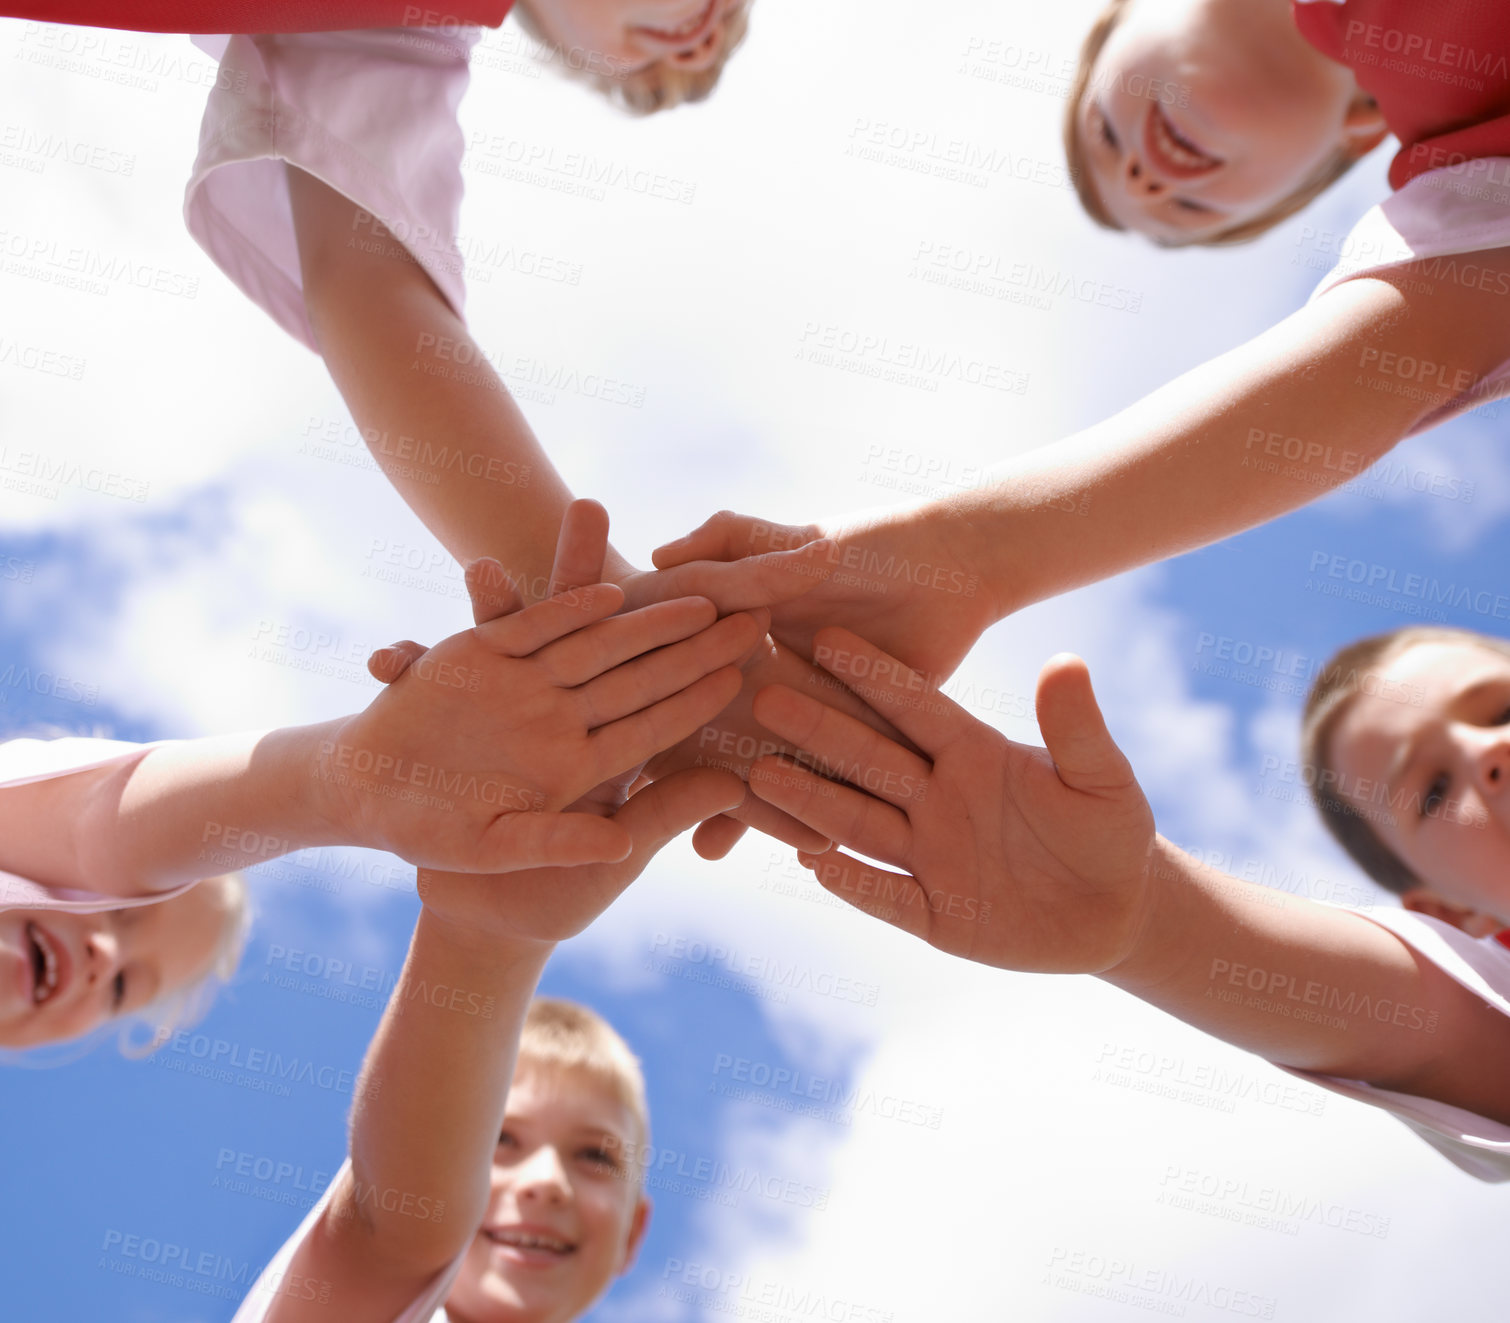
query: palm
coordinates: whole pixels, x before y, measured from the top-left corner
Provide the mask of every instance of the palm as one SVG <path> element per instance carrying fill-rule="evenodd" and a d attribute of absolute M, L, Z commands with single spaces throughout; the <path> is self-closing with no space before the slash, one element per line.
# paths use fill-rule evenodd
<path fill-rule="evenodd" d="M 783 684 L 818 697 L 823 703 L 862 720 L 892 738 L 902 738 L 883 718 L 789 647 L 778 642 L 762 646 L 744 664 L 741 690 L 732 702 L 700 731 L 650 760 L 645 769 L 653 778 L 693 767 L 716 767 L 748 780 L 750 767 L 761 756 L 796 753 L 795 747 L 776 736 L 756 718 L 753 709 L 756 695 L 768 685 Z M 755 797 L 749 797 L 730 818 L 801 849 L 824 848 L 826 839 Z M 715 855 L 722 852 L 722 845 L 712 847 Z"/>
<path fill-rule="evenodd" d="M 977 900 L 985 913 L 969 915 L 935 901 L 929 905 L 927 940 L 944 951 L 1000 967 L 1037 972 L 1094 972 L 1116 963 L 1128 950 L 1145 900 L 1147 852 L 1153 835 L 1152 814 L 1136 783 L 1094 794 L 1065 786 L 1046 750 L 1014 743 L 984 728 L 961 745 L 946 750 L 935 764 L 927 812 L 914 818 L 912 855 L 903 863 L 928 893 L 961 891 Z M 960 842 L 973 839 L 978 843 L 962 868 Z"/>
<path fill-rule="evenodd" d="M 750 779 L 759 796 L 842 845 L 906 871 L 892 874 L 839 851 L 803 857 L 828 891 L 952 954 L 1007 968 L 1047 972 L 1096 972 L 1113 966 L 1130 951 L 1148 903 L 1154 818 L 1129 766 L 1107 732 L 1081 661 L 1069 657 L 1051 660 L 1039 678 L 1038 713 L 1048 750 L 1012 743 L 865 640 L 838 628 L 819 636 L 834 675 L 855 686 L 914 742 L 910 749 L 786 686 L 772 687 L 757 698 L 756 712 L 765 724 L 808 753 L 841 770 L 844 785 L 770 758 L 757 765 Z"/>

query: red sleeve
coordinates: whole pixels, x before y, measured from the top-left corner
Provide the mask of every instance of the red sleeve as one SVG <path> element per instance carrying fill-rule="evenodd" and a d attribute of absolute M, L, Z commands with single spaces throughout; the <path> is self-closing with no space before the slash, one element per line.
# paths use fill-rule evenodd
<path fill-rule="evenodd" d="M 135 0 L 0 0 L 0 16 L 76 25 L 154 32 L 193 33 L 283 33 L 411 26 L 498 26 L 505 18 L 513 0 Z"/>
<path fill-rule="evenodd" d="M 1510 7 L 1501 0 L 1348 0 L 1344 3 L 1294 3 L 1291 10 L 1300 32 L 1320 53 L 1352 70 L 1359 87 L 1376 98 L 1387 125 L 1402 145 L 1390 168 L 1389 183 L 1397 190 L 1422 172 L 1482 158 L 1510 156 Z"/>

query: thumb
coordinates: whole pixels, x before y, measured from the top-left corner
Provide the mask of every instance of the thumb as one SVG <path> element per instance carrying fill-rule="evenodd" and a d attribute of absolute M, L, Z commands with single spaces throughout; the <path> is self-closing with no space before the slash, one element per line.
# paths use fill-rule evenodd
<path fill-rule="evenodd" d="M 1093 793 L 1115 791 L 1136 784 L 1131 766 L 1113 740 L 1095 698 L 1086 664 L 1074 654 L 1060 653 L 1046 662 L 1039 676 L 1036 701 L 1037 715 L 1043 739 L 1062 783 L 1071 789 Z"/>
<path fill-rule="evenodd" d="M 565 867 L 623 861 L 630 853 L 632 841 L 625 828 L 613 820 L 591 813 L 568 812 L 516 812 L 503 815 L 490 825 L 477 852 L 478 858 L 473 869 L 455 871 L 508 872 L 547 866 Z"/>
<path fill-rule="evenodd" d="M 710 556 L 685 559 L 677 552 L 666 553 L 677 558 L 655 573 L 642 575 L 631 585 L 626 585 L 626 605 L 632 606 L 689 595 L 707 596 L 723 614 L 788 602 L 809 593 L 834 572 L 834 543 L 820 538 L 791 551 L 751 553 L 739 560 L 723 560 Z"/>
<path fill-rule="evenodd" d="M 468 563 L 464 575 L 464 582 L 471 604 L 475 624 L 480 625 L 492 620 L 512 614 L 522 608 L 523 601 L 517 587 L 500 562 L 490 557 L 483 557 Z"/>
<path fill-rule="evenodd" d="M 776 524 L 727 511 L 720 511 L 691 533 L 661 546 L 652 553 L 652 562 L 658 569 L 666 569 L 695 560 L 732 561 L 772 551 L 792 550 L 821 537 L 822 533 L 815 525 L 797 526 Z"/>
<path fill-rule="evenodd" d="M 748 830 L 745 824 L 725 815 L 721 815 L 703 822 L 693 834 L 693 850 L 704 860 L 717 860 L 725 858 Z"/>
<path fill-rule="evenodd" d="M 628 831 L 632 843 L 631 860 L 642 868 L 657 852 L 678 835 L 739 805 L 744 798 L 745 788 L 739 777 L 730 772 L 708 768 L 691 768 L 671 774 L 637 791 L 614 816 L 613 821 Z"/>
<path fill-rule="evenodd" d="M 371 675 L 385 685 L 396 682 L 411 665 L 428 651 L 426 647 L 411 640 L 403 640 L 384 648 L 376 650 L 367 659 L 367 669 Z"/>

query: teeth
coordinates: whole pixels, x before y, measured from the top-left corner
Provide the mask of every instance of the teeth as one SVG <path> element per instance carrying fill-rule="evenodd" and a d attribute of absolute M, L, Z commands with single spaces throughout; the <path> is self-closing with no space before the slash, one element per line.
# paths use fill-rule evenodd
<path fill-rule="evenodd" d="M 1154 129 L 1161 151 L 1165 152 L 1177 165 L 1192 169 L 1208 166 L 1214 163 L 1211 158 L 1189 148 L 1173 135 L 1173 130 L 1163 115 L 1155 113 Z"/>
<path fill-rule="evenodd" d="M 486 1233 L 496 1242 L 518 1248 L 546 1250 L 557 1253 L 568 1253 L 572 1247 L 568 1242 L 552 1237 L 505 1230 Z"/>
<path fill-rule="evenodd" d="M 58 954 L 48 935 L 34 924 L 28 924 L 28 934 L 34 946 L 34 965 L 37 969 L 37 977 L 34 992 L 34 1002 L 39 1005 L 45 1003 L 57 989 L 59 969 Z"/>

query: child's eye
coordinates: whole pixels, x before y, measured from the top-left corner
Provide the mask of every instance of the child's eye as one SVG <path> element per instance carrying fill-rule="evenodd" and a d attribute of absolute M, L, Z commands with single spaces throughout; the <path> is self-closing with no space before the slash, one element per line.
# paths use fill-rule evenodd
<path fill-rule="evenodd" d="M 115 976 L 112 982 L 112 1009 L 118 1012 L 124 1004 L 126 997 L 126 976 L 124 971 L 119 971 Z"/>
<path fill-rule="evenodd" d="M 1421 803 L 1419 817 L 1424 818 L 1435 816 L 1445 803 L 1450 786 L 1450 778 L 1445 772 L 1438 775 L 1428 786 Z"/>
<path fill-rule="evenodd" d="M 620 1164 L 615 1154 L 605 1147 L 599 1146 L 593 1146 L 582 1151 L 582 1157 L 594 1165 L 602 1167 L 613 1172 L 620 1171 Z"/>
<path fill-rule="evenodd" d="M 1100 137 L 1105 144 L 1114 149 L 1118 147 L 1118 140 L 1105 113 L 1098 106 L 1093 109 L 1094 118 Z"/>
<path fill-rule="evenodd" d="M 509 1131 L 505 1130 L 500 1132 L 497 1142 L 497 1147 L 517 1147 L 517 1141 Z"/>
<path fill-rule="evenodd" d="M 1172 200 L 1177 207 L 1185 211 L 1198 214 L 1210 214 L 1211 208 L 1193 200 L 1176 196 Z"/>

